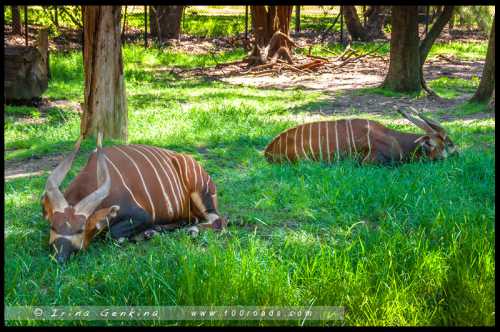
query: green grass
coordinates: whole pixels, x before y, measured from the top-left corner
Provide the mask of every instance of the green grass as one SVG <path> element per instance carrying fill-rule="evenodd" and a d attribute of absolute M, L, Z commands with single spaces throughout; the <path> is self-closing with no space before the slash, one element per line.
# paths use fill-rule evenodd
<path fill-rule="evenodd" d="M 468 80 L 459 78 L 454 78 L 443 76 L 428 82 L 428 86 L 441 97 L 449 99 L 459 97 L 465 93 L 472 94 L 477 88 L 479 84 L 480 78 L 475 76 Z M 408 97 L 416 99 L 427 96 L 424 90 L 417 93 L 403 93 L 380 87 L 371 87 L 369 88 L 364 88 L 356 90 L 353 94 L 355 95 L 372 94 L 377 94 L 385 96 L 398 98 L 403 97 Z M 483 112 L 486 109 L 482 109 Z"/>
<path fill-rule="evenodd" d="M 465 93 L 474 93 L 479 85 L 480 78 L 476 76 L 472 77 L 472 79 L 450 78 L 445 76 L 434 80 L 430 81 L 429 86 L 432 89 L 440 96 L 444 98 L 454 98 L 461 95 Z"/>
<path fill-rule="evenodd" d="M 48 245 L 49 226 L 42 218 L 39 200 L 47 175 L 9 180 L 5 184 L 5 305 L 258 305 L 345 306 L 345 321 L 304 323 L 307 325 L 495 325 L 495 297 L 495 170 L 494 119 L 482 119 L 471 122 L 457 120 L 443 123 L 462 152 L 458 157 L 435 163 L 415 163 L 392 168 L 372 166 L 360 167 L 348 160 L 332 166 L 307 162 L 294 165 L 269 165 L 261 153 L 268 142 L 282 130 L 298 123 L 298 115 L 308 121 L 310 113 L 325 101 L 322 93 L 303 90 L 256 89 L 197 78 L 181 80 L 169 71 L 174 67 L 212 66 L 216 62 L 210 58 L 125 46 L 124 59 L 129 112 L 129 142 L 154 145 L 192 154 L 205 168 L 217 184 L 221 214 L 229 216 L 230 227 L 221 234 L 205 232 L 193 240 L 182 231 L 169 233 L 140 244 L 117 245 L 107 238 L 96 239 L 87 252 L 76 255 L 63 269 L 49 258 Z M 27 157 L 69 152 L 79 132 L 79 115 L 71 109 L 54 108 L 42 114 L 30 107 L 5 107 L 5 160 L 22 160 Z M 46 96 L 81 102 L 83 81 L 81 54 L 55 54 L 51 57 L 53 74 Z M 67 185 L 84 164 L 95 143 L 87 140 L 63 186 Z M 360 114 L 378 120 L 395 129 L 415 131 L 415 127 L 394 124 L 395 115 Z M 209 325 L 248 324 L 248 322 L 161 322 L 165 324 Z M 219 54 L 221 61 L 230 61 L 241 56 L 241 51 Z M 10 325 L 42 325 L 39 321 L 9 321 Z M 251 322 L 260 325 L 301 324 L 297 321 L 282 322 Z M 59 325 L 81 324 L 85 322 L 56 321 L 44 323 Z M 161 324 L 157 322 L 115 322 L 105 324 Z M 35 124 L 24 120 L 32 117 L 44 120 Z M 472 112 L 478 107 L 472 105 L 461 113 Z M 202 147 L 208 150 L 203 156 L 197 150 Z M 90 322 L 95 326 L 105 322 Z"/>
<path fill-rule="evenodd" d="M 457 59 L 466 61 L 477 60 L 484 61 L 487 49 L 487 43 L 483 42 L 473 42 L 452 41 L 448 42 L 438 42 L 434 43 L 428 56 L 428 60 L 434 58 L 440 54 L 456 57 Z M 390 41 L 385 42 L 370 42 L 366 43 L 354 42 L 351 47 L 362 54 L 372 51 L 380 47 L 374 54 L 382 56 L 389 56 L 390 50 Z M 339 55 L 344 51 L 345 47 L 338 43 L 328 43 L 324 45 L 313 45 L 311 52 L 312 55 L 329 57 Z"/>

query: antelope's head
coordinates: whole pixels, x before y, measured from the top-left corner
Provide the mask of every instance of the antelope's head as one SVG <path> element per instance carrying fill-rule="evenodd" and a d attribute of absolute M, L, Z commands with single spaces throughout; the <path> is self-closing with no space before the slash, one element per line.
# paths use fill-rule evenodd
<path fill-rule="evenodd" d="M 60 185 L 71 167 L 73 161 L 79 149 L 82 137 L 77 142 L 74 151 L 63 160 L 54 170 L 48 178 L 45 188 L 45 193 L 42 197 L 42 205 L 44 218 L 49 221 L 51 228 L 50 232 L 49 245 L 54 252 L 56 258 L 59 263 L 63 263 L 74 253 L 82 249 L 86 249 L 93 236 L 103 227 L 101 223 L 109 217 L 116 216 L 119 206 L 95 210 L 108 195 L 111 187 L 111 180 L 102 149 L 98 149 L 97 154 L 97 181 L 98 185 L 96 190 L 85 197 L 74 205 L 70 205 L 59 189 Z"/>
<path fill-rule="evenodd" d="M 411 122 L 426 132 L 426 134 L 421 136 L 413 142 L 416 143 L 420 146 L 423 153 L 426 156 L 431 160 L 435 160 L 444 159 L 450 156 L 458 154 L 458 149 L 449 137 L 446 131 L 437 121 L 429 119 L 420 113 L 415 112 L 418 117 L 416 117 L 402 110 L 397 109 L 398 112 Z"/>

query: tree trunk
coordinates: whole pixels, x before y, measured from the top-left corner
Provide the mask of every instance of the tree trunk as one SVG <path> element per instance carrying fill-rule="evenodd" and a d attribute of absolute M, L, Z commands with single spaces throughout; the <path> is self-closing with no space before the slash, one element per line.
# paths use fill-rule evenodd
<path fill-rule="evenodd" d="M 490 101 L 488 104 L 488 108 L 492 111 L 496 110 L 495 109 L 495 89 L 493 89 L 493 90 Z"/>
<path fill-rule="evenodd" d="M 102 129 L 104 137 L 127 141 L 127 107 L 124 80 L 120 30 L 120 6 L 83 6 L 84 13 L 84 71 L 85 77 L 83 114 L 81 124 L 81 132 L 84 137 L 94 135 Z"/>
<path fill-rule="evenodd" d="M 254 34 L 256 43 L 259 47 L 263 47 L 267 45 L 276 31 L 279 30 L 289 36 L 289 28 L 291 19 L 292 9 L 293 6 L 251 6 L 251 11 L 252 27 Z M 284 41 L 281 46 L 287 46 Z"/>
<path fill-rule="evenodd" d="M 366 40 L 366 34 L 364 29 L 359 19 L 355 6 L 351 5 L 343 5 L 343 13 L 345 18 L 346 26 L 348 31 L 351 36 L 352 40 Z"/>
<path fill-rule="evenodd" d="M 298 33 L 301 31 L 300 22 L 300 5 L 295 5 L 296 9 L 295 16 L 296 14 L 295 27 L 295 32 Z"/>
<path fill-rule="evenodd" d="M 438 38 L 444 27 L 449 21 L 453 13 L 454 6 L 444 6 L 443 10 L 436 21 L 432 26 L 432 27 L 426 36 L 425 39 L 420 42 L 419 50 L 420 56 L 420 62 L 422 67 L 436 39 Z"/>
<path fill-rule="evenodd" d="M 384 18 L 382 6 L 370 6 L 364 14 L 368 19 L 365 27 L 362 25 L 357 13 L 355 6 L 349 5 L 343 6 L 347 29 L 353 40 L 368 41 L 378 38 L 383 38 L 384 36 L 383 30 Z"/>
<path fill-rule="evenodd" d="M 150 6 L 150 30 L 153 37 L 155 37 L 162 43 L 170 39 L 178 39 L 180 35 L 181 24 L 181 20 L 184 6 Z"/>
<path fill-rule="evenodd" d="M 55 23 L 54 21 L 56 28 L 60 29 L 59 28 L 59 24 L 58 11 L 58 6 L 54 6 L 54 11 Z"/>
<path fill-rule="evenodd" d="M 22 32 L 21 22 L 20 15 L 19 6 L 11 6 L 12 18 L 12 25 L 13 33 L 16 34 L 21 34 Z"/>
<path fill-rule="evenodd" d="M 388 73 L 383 84 L 384 87 L 395 91 L 404 92 L 419 92 L 421 88 L 421 77 L 419 52 L 418 19 L 418 15 L 417 6 L 392 6 L 392 30 L 390 44 L 390 61 Z"/>
<path fill-rule="evenodd" d="M 364 28 L 367 35 L 367 41 L 371 41 L 375 39 L 384 38 L 385 36 L 383 29 L 385 19 L 384 12 L 384 6 L 377 6 L 373 5 L 369 7 L 367 15 L 368 19 L 365 28 Z"/>
<path fill-rule="evenodd" d="M 480 83 L 478 89 L 470 101 L 479 102 L 487 102 L 492 96 L 494 91 L 495 85 L 495 17 L 494 17 L 491 29 L 487 52 L 486 59 Z"/>
<path fill-rule="evenodd" d="M 444 27 L 449 21 L 453 13 L 454 6 L 444 6 L 444 8 L 436 21 L 432 26 L 432 27 L 425 37 L 420 43 L 419 49 L 420 65 L 420 70 L 421 84 L 425 91 L 432 96 L 437 97 L 439 96 L 429 88 L 426 83 L 423 74 L 423 66 L 428 55 L 435 41 L 438 37 L 442 31 Z"/>
<path fill-rule="evenodd" d="M 296 46 L 290 38 L 289 33 L 292 10 L 293 6 L 250 6 L 251 10 L 252 26 L 255 39 L 252 50 L 246 59 L 249 65 L 258 65 L 266 63 L 269 60 L 276 62 L 278 58 L 286 59 L 291 65 L 293 62 L 291 55 L 291 47 Z"/>

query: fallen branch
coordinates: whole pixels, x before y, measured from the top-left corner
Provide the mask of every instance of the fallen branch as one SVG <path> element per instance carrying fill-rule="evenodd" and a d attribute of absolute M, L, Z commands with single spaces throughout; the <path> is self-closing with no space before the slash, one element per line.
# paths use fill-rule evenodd
<path fill-rule="evenodd" d="M 327 62 L 330 62 L 330 59 L 324 57 L 311 55 L 306 55 L 307 57 L 315 59 L 319 59 Z"/>
<path fill-rule="evenodd" d="M 379 50 L 382 46 L 385 46 L 382 43 L 380 46 L 368 52 L 358 56 L 354 58 L 349 58 L 345 60 L 341 63 L 340 64 L 335 66 L 331 69 L 332 71 L 342 67 L 349 63 L 356 61 L 362 58 L 370 55 L 374 53 Z"/>

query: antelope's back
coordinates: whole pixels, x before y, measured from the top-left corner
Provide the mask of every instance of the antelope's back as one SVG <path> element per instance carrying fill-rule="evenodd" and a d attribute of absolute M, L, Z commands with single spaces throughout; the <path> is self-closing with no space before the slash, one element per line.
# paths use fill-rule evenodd
<path fill-rule="evenodd" d="M 380 124 L 374 121 L 361 119 L 343 119 L 335 121 L 322 121 L 303 124 L 293 128 L 286 130 L 278 135 L 269 143 L 264 152 L 266 159 L 270 162 L 282 162 L 286 161 L 293 162 L 301 159 L 314 160 L 322 160 L 327 162 L 331 162 L 344 155 L 352 155 L 365 153 L 366 147 L 370 145 L 370 131 L 374 129 L 379 130 Z"/>
<path fill-rule="evenodd" d="M 125 145 L 104 148 L 105 157 L 110 173 L 112 181 L 111 193 L 102 205 L 109 205 L 125 200 L 149 212 L 155 221 L 169 222 L 177 219 L 188 218 L 190 214 L 189 193 L 205 191 L 215 192 L 215 187 L 207 173 L 203 169 L 192 157 L 169 150 L 152 146 L 140 145 Z M 95 153 L 93 153 L 87 166 L 95 174 L 96 168 Z M 93 187 L 98 186 L 94 176 Z"/>

